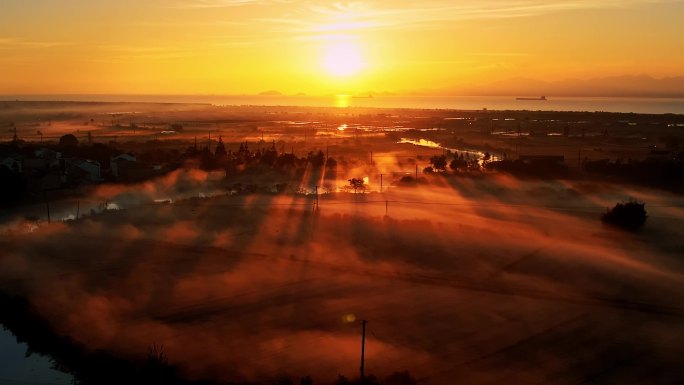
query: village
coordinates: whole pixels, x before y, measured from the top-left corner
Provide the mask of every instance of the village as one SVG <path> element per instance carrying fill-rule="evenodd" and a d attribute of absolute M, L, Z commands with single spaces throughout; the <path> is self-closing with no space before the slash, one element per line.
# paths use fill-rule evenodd
<path fill-rule="evenodd" d="M 225 174 L 225 191 L 249 192 L 264 191 L 312 192 L 317 184 L 323 192 L 334 192 L 350 188 L 348 181 L 353 178 L 365 180 L 364 191 L 381 191 L 383 186 L 406 185 L 421 178 L 448 175 L 479 175 L 490 172 L 505 172 L 519 177 L 588 179 L 608 177 L 617 180 L 678 191 L 682 189 L 682 164 L 684 160 L 684 142 L 678 133 L 684 123 L 680 115 L 650 115 L 558 112 L 336 109 L 295 107 L 220 107 L 200 105 L 84 104 L 69 103 L 72 113 L 55 116 L 52 112 L 61 103 L 5 103 L 1 124 L 8 128 L 6 139 L 0 146 L 0 178 L 3 183 L 2 204 L 42 201 L 48 193 L 53 198 L 84 195 L 92 186 L 111 183 L 128 184 L 144 182 L 183 167 L 192 167 Z M 123 107 L 141 112 L 121 113 Z M 306 167 L 316 170 L 322 168 L 328 172 L 309 172 Z"/>

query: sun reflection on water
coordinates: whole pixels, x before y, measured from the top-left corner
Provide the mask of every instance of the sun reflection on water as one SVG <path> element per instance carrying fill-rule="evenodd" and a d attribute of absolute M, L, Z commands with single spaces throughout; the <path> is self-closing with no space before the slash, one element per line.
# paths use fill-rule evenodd
<path fill-rule="evenodd" d="M 339 108 L 345 108 L 349 107 L 351 98 L 350 95 L 342 94 L 340 95 L 336 95 L 335 98 L 335 106 Z"/>

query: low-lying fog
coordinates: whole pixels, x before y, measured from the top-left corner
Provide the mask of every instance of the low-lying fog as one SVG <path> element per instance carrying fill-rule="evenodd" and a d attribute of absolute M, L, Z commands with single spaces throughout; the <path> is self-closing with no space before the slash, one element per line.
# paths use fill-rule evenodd
<path fill-rule="evenodd" d="M 684 260 L 683 198 L 659 192 L 588 183 L 522 181 L 505 177 L 435 179 L 422 187 L 391 190 L 385 193 L 323 195 L 318 212 L 312 210 L 313 196 L 264 194 L 178 199 L 213 189 L 212 176 L 198 172 L 180 172 L 140 186 L 100 188 L 94 195 L 120 207 L 74 221 L 31 228 L 17 224 L 0 243 L 0 289 L 27 297 L 58 331 L 93 349 L 105 349 L 126 356 L 144 358 L 151 344 L 163 344 L 170 361 L 190 377 L 226 380 L 259 380 L 284 375 L 311 376 L 320 384 L 342 375 L 357 376 L 359 364 L 361 319 L 369 320 L 365 371 L 381 376 L 407 369 L 424 384 L 673 383 L 682 379 L 681 358 L 684 353 Z M 640 234 L 625 233 L 605 228 L 598 219 L 604 209 L 630 197 L 644 201 L 650 217 Z M 172 199 L 174 203 L 150 203 L 156 199 Z"/>

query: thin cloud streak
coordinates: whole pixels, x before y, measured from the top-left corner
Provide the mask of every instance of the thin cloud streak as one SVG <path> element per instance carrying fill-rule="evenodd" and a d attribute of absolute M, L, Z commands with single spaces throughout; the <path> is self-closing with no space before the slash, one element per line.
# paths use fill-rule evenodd
<path fill-rule="evenodd" d="M 608 0 L 599 2 L 591 0 L 558 0 L 552 1 L 530 0 L 522 0 L 485 2 L 472 0 L 455 4 L 449 1 L 438 0 L 418 3 L 406 1 L 372 1 L 337 2 L 333 3 L 291 0 L 198 0 L 175 5 L 181 9 L 206 9 L 231 8 L 251 6 L 264 8 L 261 16 L 253 19 L 262 28 L 268 24 L 277 25 L 285 28 L 266 29 L 272 32 L 302 33 L 307 34 L 316 33 L 357 32 L 398 28 L 427 28 L 439 26 L 440 24 L 458 21 L 530 17 L 559 12 L 587 9 L 619 9 L 654 4 L 681 3 L 681 0 Z"/>
<path fill-rule="evenodd" d="M 70 42 L 46 41 L 35 41 L 27 40 L 19 38 L 4 38 L 0 37 L 0 49 L 5 48 L 15 48 L 19 47 L 38 48 L 42 48 L 59 47 L 66 46 L 74 44 Z"/>
<path fill-rule="evenodd" d="M 184 2 L 173 5 L 173 8 L 186 9 L 205 9 L 228 8 L 256 5 L 270 5 L 278 3 L 284 3 L 288 1 L 250 0 L 198 0 L 194 2 Z"/>
<path fill-rule="evenodd" d="M 497 1 L 493 2 L 471 1 L 455 3 L 441 0 L 417 3 L 407 1 L 379 2 L 361 1 L 328 3 L 296 0 L 198 0 L 176 4 L 174 8 L 187 9 L 199 9 L 230 8 L 246 6 L 259 6 L 273 8 L 272 6 L 280 4 L 288 4 L 288 12 L 293 11 L 304 16 L 317 16 L 330 19 L 352 21 L 364 23 L 386 25 L 408 24 L 435 21 L 523 17 L 540 15 L 545 13 L 586 9 L 626 8 L 640 5 L 674 3 L 681 3 L 683 0 L 607 0 L 598 2 L 593 0 L 558 0 L 552 1 L 530 0 Z M 288 19 L 282 15 L 263 18 L 263 20 L 277 20 Z M 301 24 L 302 22 L 294 18 L 293 22 Z"/>

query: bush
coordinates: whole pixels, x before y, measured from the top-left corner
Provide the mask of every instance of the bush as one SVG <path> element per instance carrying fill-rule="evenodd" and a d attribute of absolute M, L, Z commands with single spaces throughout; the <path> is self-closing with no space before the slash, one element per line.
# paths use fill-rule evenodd
<path fill-rule="evenodd" d="M 417 380 L 411 376 L 411 374 L 407 371 L 400 372 L 395 372 L 388 376 L 384 381 L 384 385 L 417 385 Z"/>
<path fill-rule="evenodd" d="M 60 137 L 59 142 L 60 146 L 67 147 L 74 147 L 78 146 L 79 141 L 78 140 L 73 134 L 67 134 Z"/>
<path fill-rule="evenodd" d="M 604 223 L 617 227 L 629 230 L 636 230 L 643 226 L 647 218 L 647 214 L 645 208 L 645 204 L 634 201 L 632 201 L 625 203 L 617 203 L 612 209 L 608 210 L 602 215 L 601 220 Z"/>

